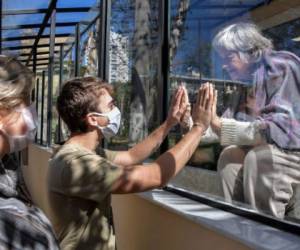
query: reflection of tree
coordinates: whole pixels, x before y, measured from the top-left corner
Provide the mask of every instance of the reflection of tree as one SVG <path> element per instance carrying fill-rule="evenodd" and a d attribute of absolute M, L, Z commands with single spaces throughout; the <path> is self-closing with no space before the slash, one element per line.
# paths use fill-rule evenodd
<path fill-rule="evenodd" d="M 121 124 L 119 134 L 121 137 L 125 137 L 128 135 L 129 129 L 129 123 L 126 121 L 129 121 L 130 117 L 130 102 L 131 86 L 129 82 L 125 83 L 118 82 L 114 82 L 113 85 L 114 85 L 115 95 L 114 97 L 121 112 L 122 116 Z"/>
<path fill-rule="evenodd" d="M 153 126 L 157 125 L 155 121 L 151 120 L 157 112 L 158 103 L 157 102 L 157 86 L 155 86 L 158 71 L 156 61 L 159 47 L 158 46 L 158 10 L 159 6 L 157 1 L 151 1 L 135 0 L 135 24 L 136 26 L 133 38 L 133 45 L 134 49 L 133 54 L 132 82 L 133 86 L 131 100 L 131 105 L 130 107 L 132 115 L 130 121 L 130 138 L 131 144 L 141 140 L 148 134 L 148 130 Z"/>
<path fill-rule="evenodd" d="M 172 74 L 191 75 L 202 77 L 211 77 L 212 64 L 211 55 L 212 50 L 211 41 L 211 29 L 207 26 L 207 22 L 202 21 L 200 15 L 199 18 L 195 17 L 196 13 L 191 9 L 191 5 L 198 4 L 203 1 L 197 1 L 192 4 L 187 0 L 179 0 L 172 6 L 171 21 L 171 66 L 170 70 Z"/>
<path fill-rule="evenodd" d="M 97 74 L 98 61 L 97 44 L 96 42 L 97 38 L 97 27 L 99 27 L 100 22 L 99 18 L 95 25 L 92 26 L 88 32 L 86 38 L 84 39 L 83 44 L 81 50 L 81 61 L 80 66 L 81 64 L 80 74 L 81 76 L 90 75 L 96 76 Z"/>
<path fill-rule="evenodd" d="M 112 3 L 111 34 L 113 32 L 121 35 L 112 37 L 111 44 L 116 44 L 121 43 L 122 38 L 127 37 L 132 44 L 127 49 L 129 57 L 128 67 L 131 69 L 131 88 L 125 93 L 130 95 L 130 100 L 122 98 L 119 101 L 120 105 L 123 102 L 131 106 L 126 114 L 130 114 L 127 120 L 129 128 L 129 139 L 131 144 L 138 142 L 146 136 L 150 130 L 157 126 L 159 119 L 160 101 L 158 97 L 158 61 L 160 60 L 159 33 L 159 9 L 160 5 L 159 1 L 149 0 L 114 0 Z M 183 34 L 184 28 L 184 24 L 189 3 L 189 0 L 179 0 L 178 9 L 177 21 L 172 25 L 171 36 L 172 43 L 171 48 L 171 55 L 175 54 L 180 40 Z M 127 108 L 122 107 L 123 111 Z M 128 86 L 127 82 L 124 86 Z M 110 49 L 113 50 L 112 46 Z"/>
<path fill-rule="evenodd" d="M 64 78 L 67 79 L 69 79 L 75 76 L 75 62 L 76 61 L 72 60 L 73 56 L 73 49 L 71 49 L 71 50 L 66 57 L 64 61 L 64 67 L 65 71 L 63 71 L 67 74 L 64 74 Z"/>
<path fill-rule="evenodd" d="M 202 42 L 196 48 L 192 50 L 192 53 L 188 53 L 185 58 L 184 61 L 184 65 L 186 65 L 186 69 L 191 68 L 191 70 L 196 69 L 198 69 L 196 71 L 200 73 L 201 71 L 201 77 L 209 77 L 211 74 L 211 63 L 212 63 L 210 59 L 211 48 L 212 48 L 210 41 L 206 43 Z"/>
<path fill-rule="evenodd" d="M 174 57 L 176 53 L 180 40 L 183 36 L 185 29 L 185 22 L 187 15 L 187 14 L 189 7 L 190 1 L 188 0 L 180 0 L 177 9 L 176 14 L 173 18 L 171 26 L 171 30 L 170 35 L 171 39 L 170 50 L 170 59 L 172 60 Z"/>

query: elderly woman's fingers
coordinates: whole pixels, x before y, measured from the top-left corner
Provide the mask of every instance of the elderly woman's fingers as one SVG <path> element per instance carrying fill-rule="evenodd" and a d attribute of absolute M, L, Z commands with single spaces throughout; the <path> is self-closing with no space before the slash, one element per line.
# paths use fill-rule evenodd
<path fill-rule="evenodd" d="M 201 89 L 203 88 L 202 84 L 199 89 L 198 90 L 198 91 L 195 104 L 197 107 L 199 105 L 201 97 Z"/>
<path fill-rule="evenodd" d="M 215 88 L 214 90 L 214 100 L 213 98 L 214 105 L 217 105 L 218 97 L 218 92 Z"/>
<path fill-rule="evenodd" d="M 207 92 L 208 96 L 208 99 L 206 100 L 206 104 L 205 106 L 206 110 L 211 110 L 212 107 L 214 102 L 214 89 L 212 84 L 209 84 L 208 91 L 207 90 L 208 94 Z"/>
<path fill-rule="evenodd" d="M 207 101 L 209 97 L 209 91 L 208 93 L 209 89 L 209 84 L 207 83 L 205 83 L 203 88 L 201 97 L 201 101 L 200 105 L 203 107 L 205 107 Z"/>

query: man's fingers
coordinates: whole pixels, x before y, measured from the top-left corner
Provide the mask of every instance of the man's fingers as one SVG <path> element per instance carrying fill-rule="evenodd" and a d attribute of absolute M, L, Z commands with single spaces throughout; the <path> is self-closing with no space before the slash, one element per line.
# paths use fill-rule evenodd
<path fill-rule="evenodd" d="M 184 102 L 188 102 L 187 95 L 187 91 L 185 87 L 182 87 L 183 92 L 183 96 L 182 101 Z"/>
<path fill-rule="evenodd" d="M 179 93 L 181 89 L 181 87 L 178 87 L 174 93 L 172 97 L 171 104 L 171 106 L 174 106 L 178 97 Z"/>
<path fill-rule="evenodd" d="M 181 103 L 179 104 L 184 105 L 185 105 L 187 101 L 186 97 L 187 93 L 187 91 L 185 87 L 182 87 L 182 94 Z"/>
<path fill-rule="evenodd" d="M 181 103 L 183 94 L 183 90 L 181 89 L 180 89 L 177 96 L 176 97 L 174 107 L 179 108 Z"/>

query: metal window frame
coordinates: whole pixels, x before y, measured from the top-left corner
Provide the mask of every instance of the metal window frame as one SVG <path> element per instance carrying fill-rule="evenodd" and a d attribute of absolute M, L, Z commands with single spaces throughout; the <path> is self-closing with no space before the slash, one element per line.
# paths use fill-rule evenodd
<path fill-rule="evenodd" d="M 32 40 L 36 38 L 35 34 L 30 36 L 25 36 L 11 37 L 3 38 L 2 41 L 13 41 L 28 40 Z M 75 35 L 71 33 L 62 33 L 60 34 L 56 34 L 56 37 L 59 38 L 63 38 L 63 37 L 67 38 Z M 41 39 L 49 39 L 50 37 L 50 35 L 41 35 Z"/>
<path fill-rule="evenodd" d="M 7 10 L 3 11 L 3 16 L 10 15 L 17 15 L 36 14 L 45 14 L 49 11 L 48 10 L 47 8 L 43 9 L 23 9 L 11 10 Z M 70 13 L 77 12 L 75 13 L 83 12 L 87 12 L 91 10 L 91 8 L 89 7 L 71 7 L 67 8 L 57 8 L 56 11 L 58 13 Z"/>
<path fill-rule="evenodd" d="M 50 37 L 50 50 L 49 48 L 50 53 L 49 57 L 48 76 L 48 96 L 47 100 L 48 105 L 47 110 L 47 146 L 49 147 L 51 146 L 52 138 L 52 107 L 53 99 L 52 95 L 53 89 L 54 67 L 54 60 L 55 40 L 56 19 L 56 1 L 54 0 L 55 4 L 53 7 L 50 20 L 51 20 Z"/>
<path fill-rule="evenodd" d="M 39 42 L 49 20 L 51 17 L 50 32 L 50 38 L 51 36 L 51 32 L 53 32 L 53 25 L 52 20 L 54 9 L 56 9 L 57 1 L 58 0 L 51 0 L 51 1 L 49 4 L 47 11 L 45 15 L 34 43 L 32 47 L 33 47 L 28 58 L 28 60 L 26 64 L 28 65 L 34 51 L 38 45 Z M 50 42 L 50 48 L 51 46 L 51 41 Z M 55 29 L 54 32 L 55 34 Z M 51 40 L 51 38 L 49 39 Z"/>
<path fill-rule="evenodd" d="M 110 24 L 111 14 L 111 0 L 102 0 L 100 8 L 101 13 L 98 34 L 99 41 L 98 42 L 98 76 L 103 79 L 103 80 L 108 81 L 109 77 L 109 50 L 110 32 L 110 28 L 111 22 Z"/>
<path fill-rule="evenodd" d="M 41 24 L 24 24 L 22 25 L 12 25 L 4 26 L 3 25 L 2 30 L 8 30 L 25 29 L 29 29 L 40 28 L 41 26 Z M 65 27 L 74 26 L 79 22 L 60 22 L 55 26 L 60 27 Z M 50 27 L 50 24 L 48 22 L 45 26 L 46 28 Z"/>
<path fill-rule="evenodd" d="M 40 127 L 41 131 L 40 136 L 40 144 L 43 145 L 44 129 L 44 108 L 45 104 L 44 106 L 45 98 L 45 88 L 46 72 L 44 71 L 42 71 L 42 92 L 41 109 L 41 116 Z"/>
<path fill-rule="evenodd" d="M 39 109 L 39 96 L 40 82 L 40 78 L 37 78 L 36 81 L 36 89 L 35 87 L 36 91 L 35 98 L 36 104 L 35 102 L 36 106 L 36 111 L 38 118 L 39 116 L 38 117 Z M 35 143 L 39 142 L 38 141 L 38 129 L 35 137 Z"/>
<path fill-rule="evenodd" d="M 161 51 L 161 79 L 160 84 L 162 87 L 161 92 L 162 90 L 162 100 L 161 100 L 163 108 L 162 107 L 161 122 L 167 118 L 168 113 L 168 109 L 169 91 L 168 91 L 170 80 L 169 74 L 170 64 L 170 12 L 171 0 L 161 1 L 161 14 L 160 12 L 161 20 L 161 30 L 160 34 L 162 42 Z M 160 153 L 166 152 L 169 148 L 169 137 L 168 135 L 161 145 L 160 149 Z"/>
<path fill-rule="evenodd" d="M 63 75 L 64 59 L 64 45 L 61 45 L 60 50 L 60 56 L 59 54 L 60 59 L 59 76 L 59 92 L 60 94 L 61 90 L 63 82 Z M 62 121 L 60 115 L 58 115 L 58 142 L 56 143 L 61 143 L 62 139 L 61 137 L 62 133 Z"/>
<path fill-rule="evenodd" d="M 80 31 L 80 24 L 77 24 L 75 27 L 75 77 L 78 77 L 80 74 L 80 40 L 81 36 Z"/>

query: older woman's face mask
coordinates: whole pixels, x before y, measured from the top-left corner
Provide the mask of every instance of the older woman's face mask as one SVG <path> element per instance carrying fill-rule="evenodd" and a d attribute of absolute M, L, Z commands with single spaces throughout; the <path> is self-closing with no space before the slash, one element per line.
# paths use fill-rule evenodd
<path fill-rule="evenodd" d="M 229 75 L 232 80 L 240 80 L 247 79 L 249 78 L 249 74 L 250 64 L 245 62 L 239 57 L 238 53 L 234 52 L 226 51 L 224 51 L 220 53 L 220 55 L 223 61 L 223 68 Z"/>
<path fill-rule="evenodd" d="M 37 116 L 35 108 L 33 104 L 28 107 L 19 107 L 15 109 L 1 121 L 0 125 L 0 129 L 3 134 L 7 138 L 9 146 L 9 153 L 20 151 L 27 147 L 29 143 L 33 141 L 35 137 L 37 126 Z"/>

